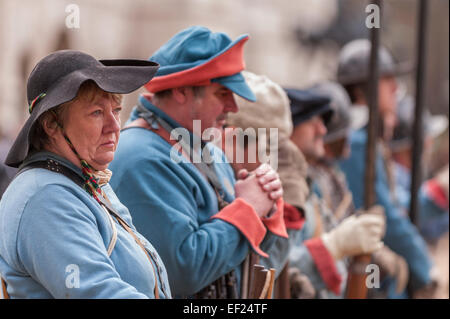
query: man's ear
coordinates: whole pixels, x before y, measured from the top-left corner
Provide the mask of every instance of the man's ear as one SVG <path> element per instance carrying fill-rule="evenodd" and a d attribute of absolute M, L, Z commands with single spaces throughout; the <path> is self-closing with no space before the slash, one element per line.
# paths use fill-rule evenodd
<path fill-rule="evenodd" d="M 189 89 L 186 87 L 181 87 L 179 88 L 173 88 L 172 90 L 172 94 L 173 98 L 177 101 L 178 104 L 185 104 L 188 98 Z"/>

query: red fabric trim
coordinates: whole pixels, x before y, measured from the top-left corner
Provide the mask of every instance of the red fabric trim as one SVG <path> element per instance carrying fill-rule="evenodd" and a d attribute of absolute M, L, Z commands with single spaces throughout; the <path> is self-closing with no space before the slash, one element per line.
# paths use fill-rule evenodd
<path fill-rule="evenodd" d="M 299 230 L 303 228 L 305 222 L 305 218 L 302 212 L 295 207 L 287 203 L 284 203 L 284 221 L 287 229 L 290 229 Z"/>
<path fill-rule="evenodd" d="M 266 228 L 255 211 L 254 208 L 242 199 L 238 198 L 224 208 L 212 217 L 210 218 L 217 218 L 225 221 L 236 227 L 246 238 L 255 252 L 263 257 L 267 258 L 270 256 L 258 248 L 266 233 Z"/>
<path fill-rule="evenodd" d="M 264 224 L 272 233 L 276 235 L 284 238 L 288 238 L 288 236 L 286 228 L 284 221 L 284 202 L 282 198 L 281 198 L 277 200 L 276 204 L 277 208 L 276 212 L 272 214 L 273 215 L 267 218 L 261 218 L 261 219 Z"/>
<path fill-rule="evenodd" d="M 425 183 L 424 187 L 427 194 L 433 201 L 437 205 L 442 208 L 444 209 L 448 209 L 449 207 L 449 200 L 446 195 L 444 191 L 439 184 L 434 180 L 430 180 Z"/>
<path fill-rule="evenodd" d="M 245 68 L 245 64 L 243 56 L 243 44 L 250 38 L 246 37 L 237 43 L 227 51 L 203 64 L 197 66 L 193 68 L 162 76 L 156 76 L 144 86 L 150 92 L 155 93 L 167 89 L 188 86 L 192 86 L 207 85 L 211 83 L 210 80 L 215 78 L 233 75 L 241 71 Z"/>
<path fill-rule="evenodd" d="M 305 241 L 304 244 L 308 249 L 313 259 L 320 274 L 328 289 L 337 295 L 341 294 L 340 293 L 340 288 L 342 280 L 341 276 L 338 271 L 336 267 L 334 259 L 327 249 L 323 243 L 321 238 L 317 237 Z"/>

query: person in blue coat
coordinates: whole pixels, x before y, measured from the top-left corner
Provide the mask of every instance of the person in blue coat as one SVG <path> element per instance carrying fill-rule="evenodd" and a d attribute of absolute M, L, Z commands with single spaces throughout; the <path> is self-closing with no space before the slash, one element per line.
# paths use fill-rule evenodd
<path fill-rule="evenodd" d="M 3 298 L 172 298 L 164 264 L 150 242 L 137 232 L 127 208 L 121 203 L 108 183 L 112 173 L 106 168 L 113 158 L 119 137 L 121 102 L 122 95 L 137 89 L 152 78 L 158 67 L 155 63 L 139 60 L 98 60 L 80 51 L 65 50 L 55 52 L 43 58 L 35 67 L 29 77 L 27 89 L 30 116 L 24 125 L 7 156 L 5 163 L 10 166 L 19 168 L 19 172 L 8 187 L 0 202 L 0 270 Z"/>
<path fill-rule="evenodd" d="M 383 246 L 382 237 L 385 225 L 382 208 L 374 206 L 360 214 L 345 215 L 339 212 L 339 206 L 329 206 L 325 199 L 324 192 L 320 186 L 318 173 L 318 164 L 327 155 L 324 142 L 327 131 L 326 125 L 332 120 L 336 113 L 335 106 L 335 99 L 329 92 L 325 93 L 321 91 L 316 88 L 303 90 L 292 88 L 286 89 L 289 98 L 294 129 L 290 138 L 305 157 L 308 164 L 308 176 L 310 191 L 306 201 L 305 209 L 306 221 L 304 229 L 303 243 L 293 248 L 289 257 L 290 266 L 300 269 L 311 281 L 316 290 L 315 298 L 344 298 L 346 289 L 348 258 L 365 253 L 372 253 L 380 250 Z M 332 188 L 331 184 L 326 186 Z"/>
<path fill-rule="evenodd" d="M 175 297 L 216 298 L 235 298 L 239 296 L 241 281 L 241 265 L 249 253 L 254 252 L 267 257 L 265 250 L 273 244 L 274 237 L 270 230 L 282 225 L 283 193 L 279 179 L 275 171 L 265 164 L 250 172 L 244 170 L 239 173 L 236 180 L 231 167 L 222 151 L 210 142 L 219 139 L 228 113 L 237 111 L 234 93 L 254 102 L 255 97 L 240 72 L 244 69 L 243 46 L 249 37 L 244 34 L 233 42 L 225 33 L 215 32 L 201 26 L 193 26 L 179 32 L 153 54 L 150 60 L 159 63 L 161 67 L 153 80 L 145 86 L 149 93 L 142 94 L 122 133 L 115 160 L 110 164 L 114 174 L 110 185 L 130 210 L 138 230 L 154 244 L 167 268 L 171 287 Z M 267 219 L 276 215 L 279 223 L 268 223 Z"/>
<path fill-rule="evenodd" d="M 408 216 L 411 194 L 410 187 L 411 181 L 412 155 L 412 137 L 414 114 L 414 102 L 412 96 L 407 95 L 399 101 L 397 115 L 398 120 L 394 130 L 393 139 L 389 142 L 389 146 L 394 162 L 395 192 L 395 200 Z M 448 172 L 448 164 L 435 173 L 437 174 L 423 182 L 419 191 L 418 204 L 419 204 L 417 225 L 422 235 L 428 242 L 432 243 L 438 240 L 442 235 L 448 231 L 449 227 Z M 443 115 L 431 115 L 427 111 L 424 116 L 424 128 L 425 132 L 424 145 L 424 150 L 422 159 L 425 169 L 430 159 L 433 141 L 443 133 L 448 127 L 448 119 Z"/>
<path fill-rule="evenodd" d="M 392 196 L 393 176 L 383 151 L 387 149 L 385 142 L 391 140 L 396 120 L 396 111 L 398 87 L 396 76 L 408 71 L 403 65 L 394 63 L 393 57 L 383 46 L 378 53 L 380 73 L 378 97 L 381 133 L 376 152 L 375 182 L 376 203 L 384 207 L 386 216 L 386 232 L 383 242 L 392 250 L 404 258 L 409 265 L 409 284 L 412 291 L 417 291 L 431 284 L 430 272 L 432 265 L 425 242 L 417 229 L 403 213 L 396 204 Z M 337 78 L 346 89 L 351 99 L 354 112 L 367 113 L 367 92 L 368 70 L 370 51 L 370 41 L 363 39 L 357 39 L 345 45 L 340 52 Z M 365 127 L 352 133 L 350 137 L 351 157 L 340 162 L 340 167 L 347 177 L 348 186 L 352 193 L 355 206 L 357 209 L 363 206 L 364 198 L 365 155 L 367 142 L 367 131 Z M 400 298 L 408 296 L 406 292 L 398 294 L 395 291 L 395 280 L 388 280 L 382 288 L 387 292 L 387 297 L 394 298 Z"/>

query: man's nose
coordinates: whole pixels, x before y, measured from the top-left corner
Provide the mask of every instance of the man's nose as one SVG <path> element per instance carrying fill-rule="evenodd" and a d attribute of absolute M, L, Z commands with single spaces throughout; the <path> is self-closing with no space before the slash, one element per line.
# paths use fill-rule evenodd
<path fill-rule="evenodd" d="M 238 106 L 233 95 L 231 94 L 227 100 L 226 100 L 224 109 L 224 113 L 226 113 L 230 112 L 234 113 L 238 112 Z"/>
<path fill-rule="evenodd" d="M 320 134 L 322 136 L 326 135 L 327 131 L 327 129 L 324 122 L 322 118 L 319 118 L 316 126 L 318 134 Z"/>

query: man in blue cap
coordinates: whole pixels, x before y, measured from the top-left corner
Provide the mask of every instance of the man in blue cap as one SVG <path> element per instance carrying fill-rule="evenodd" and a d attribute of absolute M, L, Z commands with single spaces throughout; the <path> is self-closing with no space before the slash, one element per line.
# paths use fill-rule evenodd
<path fill-rule="evenodd" d="M 353 256 L 364 253 L 371 253 L 380 249 L 384 245 L 381 241 L 384 228 L 384 220 L 382 212 L 379 207 L 372 207 L 366 214 L 346 216 L 339 216 L 338 207 L 329 207 L 326 202 L 314 178 L 314 168 L 325 155 L 324 138 L 327 132 L 326 125 L 334 115 L 329 97 L 311 90 L 286 89 L 291 103 L 292 120 L 294 127 L 291 139 L 305 157 L 308 163 L 308 173 L 310 193 L 305 204 L 306 223 L 303 229 L 304 242 L 291 250 L 289 261 L 291 267 L 298 269 L 310 279 L 316 291 L 316 298 L 342 298 L 345 294 L 347 270 L 347 258 Z"/>
<path fill-rule="evenodd" d="M 246 257 L 252 250 L 262 256 L 268 256 L 264 251 L 272 244 L 271 228 L 284 225 L 281 212 L 283 205 L 281 183 L 275 171 L 268 165 L 262 165 L 252 172 L 240 171 L 236 182 L 233 171 L 222 152 L 209 141 L 214 134 L 220 134 L 228 113 L 237 111 L 233 93 L 253 102 L 255 97 L 240 72 L 244 69 L 243 46 L 249 36 L 244 35 L 233 41 L 224 33 L 215 33 L 206 28 L 195 26 L 181 31 L 160 48 L 150 59 L 161 65 L 153 83 L 147 83 L 146 88 L 150 93 L 140 96 L 137 106 L 133 109 L 127 126 L 122 133 L 114 161 L 110 167 L 114 174 L 111 184 L 123 202 L 129 207 L 138 230 L 153 242 L 167 267 L 172 292 L 176 297 L 191 296 L 199 298 L 236 298 L 240 289 L 240 267 Z M 266 224 L 269 214 L 279 219 Z"/>

